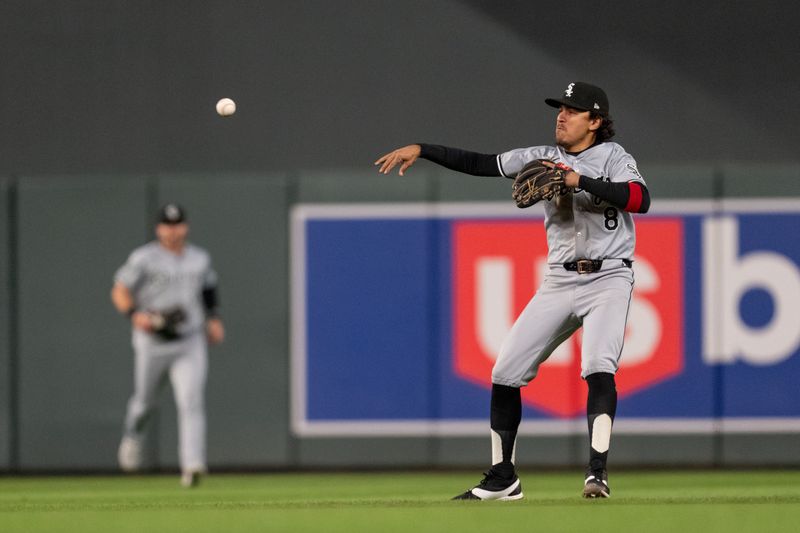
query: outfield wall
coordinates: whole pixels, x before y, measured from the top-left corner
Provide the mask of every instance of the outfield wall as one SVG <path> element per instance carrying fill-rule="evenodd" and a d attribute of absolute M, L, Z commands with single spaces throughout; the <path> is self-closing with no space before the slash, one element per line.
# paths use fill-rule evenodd
<path fill-rule="evenodd" d="M 488 391 L 474 375 L 462 383 L 441 381 L 451 355 L 445 347 L 445 326 L 457 310 L 434 285 L 447 279 L 441 254 L 453 252 L 424 228 L 457 219 L 529 222 L 535 227 L 538 215 L 510 208 L 509 181 L 464 177 L 420 162 L 406 178 L 377 175 L 372 168 L 283 175 L 24 176 L 0 180 L 0 390 L 0 469 L 11 471 L 112 470 L 126 401 L 132 387 L 132 356 L 126 322 L 113 311 L 109 298 L 112 274 L 131 249 L 151 238 L 151 215 L 159 203 L 175 199 L 188 208 L 194 240 L 211 251 L 221 278 L 221 299 L 228 332 L 227 343 L 212 350 L 207 399 L 209 422 L 209 460 L 212 468 L 481 466 L 487 458 Z M 702 349 L 684 349 L 682 370 L 664 374 L 622 398 L 612 457 L 616 464 L 720 465 L 724 466 L 798 464 L 797 403 L 790 386 L 798 364 L 798 347 L 774 338 L 764 345 L 763 358 L 751 346 L 743 357 L 736 346 L 703 363 Z M 787 291 L 800 261 L 796 232 L 800 198 L 800 167 L 752 168 L 715 167 L 642 168 L 653 195 L 653 213 L 641 217 L 643 251 L 661 237 L 646 225 L 663 219 L 683 227 L 683 264 L 680 287 L 686 304 L 676 316 L 683 335 L 703 343 L 705 298 L 701 269 L 718 255 L 703 248 L 703 223 L 729 213 L 739 221 L 738 264 L 754 257 L 783 264 Z M 307 249 L 306 262 L 330 282 L 306 310 L 318 314 L 307 321 L 317 327 L 311 339 L 323 364 L 299 374 L 292 360 L 298 350 L 296 290 L 300 263 L 292 255 L 300 212 L 313 217 L 327 212 L 358 223 L 348 233 L 316 233 L 321 246 Z M 582 419 L 552 415 L 563 407 L 526 402 L 526 423 L 519 447 L 519 462 L 524 465 L 571 466 L 584 462 L 585 438 Z M 747 293 L 735 279 L 742 298 L 728 306 L 753 334 L 764 333 L 779 320 L 790 331 L 798 315 L 769 289 Z M 357 424 L 321 432 L 296 424 L 298 381 L 310 377 L 329 411 L 314 411 L 335 419 L 348 415 Z M 152 466 L 173 469 L 177 463 L 175 414 L 167 389 L 153 427 Z M 335 412 L 351 400 L 402 419 L 416 408 L 397 395 L 398 386 L 421 403 L 423 431 L 396 430 L 365 413 Z M 402 226 L 386 232 L 386 218 L 422 221 L 420 237 Z M 362 309 L 346 314 L 347 297 L 365 290 Z M 422 366 L 391 367 L 397 360 L 385 356 L 405 352 Z M 409 314 L 413 319 L 387 335 L 377 327 Z M 398 307 L 396 292 L 436 306 Z M 397 258 L 433 275 L 419 284 Z M 581 402 L 577 376 L 565 378 L 572 403 Z M 758 197 L 766 182 L 785 195 L 780 201 Z M 386 282 L 387 298 L 375 297 L 370 276 Z M 461 423 L 440 415 L 462 400 Z M 668 424 L 641 424 L 656 418 L 668 419 Z M 712 297 L 725 297 L 724 284 Z M 657 271 L 666 281 L 671 272 Z"/>

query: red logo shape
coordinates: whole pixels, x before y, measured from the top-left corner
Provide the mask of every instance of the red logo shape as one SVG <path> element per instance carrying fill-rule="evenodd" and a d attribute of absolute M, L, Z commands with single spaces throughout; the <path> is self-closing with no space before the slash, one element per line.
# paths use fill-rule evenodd
<path fill-rule="evenodd" d="M 546 269 L 547 243 L 542 221 L 462 221 L 453 223 L 454 323 L 454 365 L 456 374 L 482 386 L 491 387 L 491 370 L 503 339 L 516 318 L 533 295 Z M 637 219 L 637 241 L 634 295 L 629 316 L 617 385 L 620 398 L 652 386 L 681 372 L 683 365 L 683 278 L 683 230 L 680 218 Z M 580 376 L 580 331 L 563 343 L 541 367 L 537 378 L 521 391 L 524 403 L 556 417 L 573 417 L 585 411 L 586 386 Z"/>

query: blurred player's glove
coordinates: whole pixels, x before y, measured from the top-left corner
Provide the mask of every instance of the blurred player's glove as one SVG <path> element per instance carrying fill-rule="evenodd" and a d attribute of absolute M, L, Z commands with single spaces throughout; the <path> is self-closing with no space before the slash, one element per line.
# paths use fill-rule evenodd
<path fill-rule="evenodd" d="M 182 308 L 177 307 L 162 311 L 150 313 L 151 326 L 155 334 L 166 340 L 174 340 L 181 337 L 177 330 L 178 326 L 186 320 L 186 314 Z"/>
<path fill-rule="evenodd" d="M 550 200 L 557 194 L 563 195 L 568 193 L 570 188 L 565 185 L 565 176 L 572 169 L 561 163 L 557 164 L 551 161 L 542 159 L 536 159 L 526 164 L 518 173 L 513 183 L 512 196 L 519 208 L 528 208 L 543 199 Z M 544 163 L 551 163 L 553 167 L 549 167 Z"/>

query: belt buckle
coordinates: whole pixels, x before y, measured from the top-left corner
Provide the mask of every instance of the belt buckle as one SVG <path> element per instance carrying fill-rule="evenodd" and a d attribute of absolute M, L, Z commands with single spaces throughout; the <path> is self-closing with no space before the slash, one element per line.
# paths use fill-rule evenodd
<path fill-rule="evenodd" d="M 593 261 L 589 259 L 580 259 L 576 261 L 577 271 L 578 274 L 586 274 L 595 272 Z"/>

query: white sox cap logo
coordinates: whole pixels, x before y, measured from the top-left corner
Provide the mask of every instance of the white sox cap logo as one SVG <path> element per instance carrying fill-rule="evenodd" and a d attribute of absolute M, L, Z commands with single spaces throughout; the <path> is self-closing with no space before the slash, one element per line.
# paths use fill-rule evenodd
<path fill-rule="evenodd" d="M 159 210 L 158 219 L 158 223 L 174 224 L 183 223 L 186 219 L 186 213 L 178 204 L 168 203 Z"/>
<path fill-rule="evenodd" d="M 558 108 L 565 106 L 582 111 L 592 111 L 604 116 L 608 116 L 609 108 L 607 96 L 601 88 L 582 82 L 570 82 L 564 91 L 562 97 L 558 98 L 546 98 L 545 103 L 552 107 Z"/>

